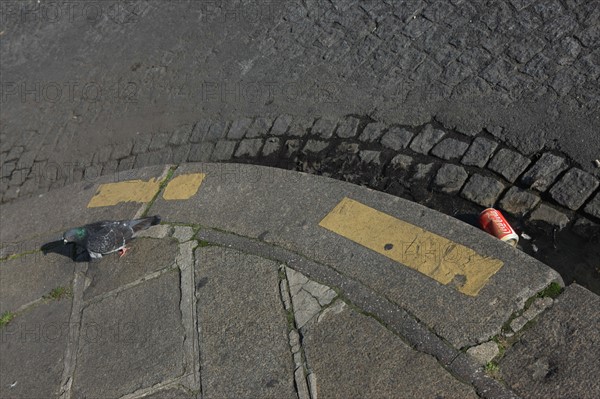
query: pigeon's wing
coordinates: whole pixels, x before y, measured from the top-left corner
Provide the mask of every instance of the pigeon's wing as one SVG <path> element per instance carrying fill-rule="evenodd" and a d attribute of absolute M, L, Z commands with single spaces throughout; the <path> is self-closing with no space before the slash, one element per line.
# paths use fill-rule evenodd
<path fill-rule="evenodd" d="M 113 252 L 123 247 L 133 234 L 133 230 L 125 222 L 109 221 L 104 222 L 99 222 L 84 226 L 87 231 L 86 249 L 90 252 L 105 254 Z"/>

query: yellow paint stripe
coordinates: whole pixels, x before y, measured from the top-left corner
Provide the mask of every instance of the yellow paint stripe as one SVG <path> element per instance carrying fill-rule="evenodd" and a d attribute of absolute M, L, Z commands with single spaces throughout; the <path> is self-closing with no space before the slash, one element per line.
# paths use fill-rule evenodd
<path fill-rule="evenodd" d="M 134 180 L 112 183 L 101 184 L 96 193 L 91 199 L 87 206 L 88 208 L 110 206 L 123 202 L 133 202 L 146 203 L 152 200 L 160 188 L 161 181 L 153 178 L 148 181 Z"/>
<path fill-rule="evenodd" d="M 172 179 L 167 185 L 163 194 L 163 198 L 166 200 L 187 200 L 196 194 L 202 182 L 207 175 L 203 173 L 194 173 L 188 174 L 180 175 Z"/>
<path fill-rule="evenodd" d="M 475 296 L 487 282 L 504 264 L 501 260 L 481 255 L 469 248 L 355 201 L 345 197 L 318 225 L 325 228 L 385 256 L 420 272 L 445 285 L 450 285 L 466 295 Z"/>

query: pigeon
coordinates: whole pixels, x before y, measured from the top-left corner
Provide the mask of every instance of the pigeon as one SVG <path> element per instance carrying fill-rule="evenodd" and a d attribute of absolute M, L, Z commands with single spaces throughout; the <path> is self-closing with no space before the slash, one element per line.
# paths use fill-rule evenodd
<path fill-rule="evenodd" d="M 70 243 L 75 243 L 85 248 L 92 259 L 101 259 L 103 255 L 119 251 L 120 258 L 130 249 L 126 247 L 127 242 L 134 238 L 137 233 L 159 223 L 162 219 L 157 215 L 131 220 L 109 221 L 101 221 L 70 229 L 63 234 L 63 241 L 65 244 Z"/>

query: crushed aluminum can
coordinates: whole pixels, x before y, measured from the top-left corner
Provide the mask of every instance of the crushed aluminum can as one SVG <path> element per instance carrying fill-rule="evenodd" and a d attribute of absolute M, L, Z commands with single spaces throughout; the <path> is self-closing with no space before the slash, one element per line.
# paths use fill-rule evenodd
<path fill-rule="evenodd" d="M 519 237 L 501 213 L 501 212 L 493 208 L 488 208 L 481 212 L 479 216 L 479 221 L 481 226 L 485 231 L 503 241 L 513 246 L 517 245 Z"/>

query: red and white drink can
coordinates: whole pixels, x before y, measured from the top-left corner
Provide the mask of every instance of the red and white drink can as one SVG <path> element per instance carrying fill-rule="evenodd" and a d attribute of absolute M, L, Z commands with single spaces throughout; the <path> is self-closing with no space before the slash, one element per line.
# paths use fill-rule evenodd
<path fill-rule="evenodd" d="M 493 208 L 488 208 L 480 213 L 479 220 L 481 226 L 485 231 L 503 241 L 513 246 L 517 245 L 519 237 L 501 213 L 501 212 Z"/>

